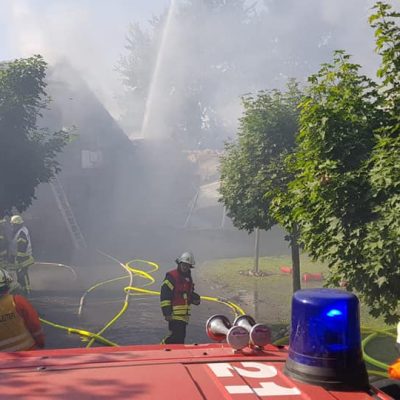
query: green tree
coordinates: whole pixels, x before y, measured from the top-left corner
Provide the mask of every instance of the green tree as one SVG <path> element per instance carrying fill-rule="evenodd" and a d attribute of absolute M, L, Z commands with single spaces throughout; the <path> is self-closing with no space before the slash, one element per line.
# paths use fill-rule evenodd
<path fill-rule="evenodd" d="M 287 183 L 290 178 L 284 162 L 285 156 L 293 152 L 295 147 L 295 137 L 298 131 L 298 106 L 301 97 L 301 93 L 296 83 L 291 81 L 286 92 L 281 92 L 277 90 L 259 92 L 256 96 L 250 95 L 243 97 L 244 112 L 241 118 L 237 140 L 226 144 L 225 152 L 221 159 L 221 181 L 220 192 L 222 196 L 220 201 L 226 206 L 229 216 L 237 228 L 251 232 L 257 228 L 267 230 L 277 223 L 270 209 L 272 201 L 277 192 L 285 191 Z M 300 289 L 300 279 L 298 249 L 296 239 L 296 227 L 289 227 L 291 244 L 293 249 L 293 290 Z"/>
<path fill-rule="evenodd" d="M 382 80 L 380 92 L 384 98 L 383 108 L 386 113 L 386 117 L 376 134 L 377 142 L 369 166 L 369 175 L 374 203 L 373 211 L 376 216 L 367 227 L 367 235 L 364 245 L 364 251 L 367 256 L 368 264 L 360 271 L 361 279 L 357 283 L 356 289 L 364 293 L 365 300 L 369 305 L 373 315 L 383 314 L 388 322 L 398 322 L 400 315 L 399 305 L 400 293 L 400 246 L 399 242 L 400 230 L 400 83 L 400 40 L 399 13 L 392 10 L 391 6 L 380 1 L 374 6 L 375 12 L 370 18 L 370 23 L 375 30 L 376 42 L 376 50 L 383 60 L 377 74 Z"/>
<path fill-rule="evenodd" d="M 12 62 L 0 64 L 0 215 L 12 211 L 13 206 L 21 212 L 29 206 L 35 196 L 35 189 L 39 183 L 49 181 L 59 170 L 59 165 L 56 159 L 57 154 L 67 142 L 69 136 L 67 132 L 63 131 L 52 133 L 38 127 L 38 119 L 41 115 L 41 111 L 48 105 L 49 99 L 45 91 L 46 86 L 45 77 L 47 65 L 41 56 L 37 55 L 29 58 L 16 60 Z"/>
<path fill-rule="evenodd" d="M 300 131 L 294 165 L 295 178 L 289 185 L 291 218 L 299 223 L 302 243 L 313 257 L 327 261 L 331 272 L 328 284 L 337 285 L 343 280 L 349 290 L 355 290 L 369 307 L 373 316 L 382 315 L 389 324 L 399 319 L 400 273 L 399 267 L 400 253 L 399 237 L 400 231 L 400 168 L 399 164 L 400 146 L 399 134 L 400 32 L 398 21 L 400 14 L 392 11 L 390 5 L 380 2 L 375 7 L 375 12 L 370 19 L 371 24 L 376 30 L 377 50 L 383 59 L 378 74 L 382 82 L 378 84 L 359 73 L 360 66 L 350 63 L 350 57 L 343 52 L 336 52 L 332 64 L 325 64 L 318 73 L 310 77 L 310 86 L 305 99 L 301 104 Z"/>
<path fill-rule="evenodd" d="M 298 147 L 294 160 L 293 171 L 296 177 L 289 185 L 289 197 L 291 217 L 297 221 L 300 227 L 302 241 L 312 257 L 324 260 L 328 260 L 330 267 L 337 270 L 331 277 L 338 284 L 339 277 L 338 270 L 357 268 L 363 255 L 358 242 L 365 234 L 365 224 L 372 219 L 371 211 L 372 207 L 367 164 L 375 143 L 374 132 L 380 125 L 382 113 L 376 104 L 379 100 L 376 85 L 366 77 L 359 74 L 359 66 L 349 62 L 349 56 L 341 52 L 336 52 L 333 63 L 323 65 L 320 71 L 309 78 L 310 85 L 301 104 L 300 131 L 298 138 Z"/>

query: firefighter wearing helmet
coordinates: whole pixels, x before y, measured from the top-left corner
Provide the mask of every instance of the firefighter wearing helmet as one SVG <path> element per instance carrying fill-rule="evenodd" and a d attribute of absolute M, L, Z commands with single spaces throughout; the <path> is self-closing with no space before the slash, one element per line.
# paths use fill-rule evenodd
<path fill-rule="evenodd" d="M 5 351 L 9 352 L 31 350 L 44 347 L 44 337 L 38 315 L 36 311 L 27 299 L 20 295 L 12 295 L 8 293 L 13 280 L 12 276 L 4 269 L 0 267 L 0 351 Z"/>
<path fill-rule="evenodd" d="M 32 254 L 32 246 L 29 231 L 20 215 L 13 215 L 10 220 L 11 225 L 13 230 L 13 234 L 9 250 L 9 255 L 10 267 L 16 270 L 17 280 L 23 291 L 29 293 L 30 289 L 30 281 L 28 271 L 29 267 L 35 263 Z"/>
<path fill-rule="evenodd" d="M 6 233 L 7 226 L 6 228 L 7 221 L 4 219 L 0 219 L 0 268 L 6 268 L 8 259 L 8 247 L 7 232 Z"/>
<path fill-rule="evenodd" d="M 200 296 L 194 292 L 194 285 L 191 274 L 191 268 L 194 268 L 195 262 L 192 252 L 184 252 L 180 257 L 176 259 L 177 267 L 167 273 L 161 287 L 160 299 L 162 312 L 165 319 L 168 323 L 169 333 L 162 341 L 163 344 L 182 344 L 185 342 L 186 328 L 189 321 L 191 304 L 200 305 Z"/>

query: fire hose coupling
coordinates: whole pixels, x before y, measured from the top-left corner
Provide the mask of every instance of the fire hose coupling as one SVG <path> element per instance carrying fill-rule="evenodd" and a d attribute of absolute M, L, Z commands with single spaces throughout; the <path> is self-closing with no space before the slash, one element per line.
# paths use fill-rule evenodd
<path fill-rule="evenodd" d="M 243 315 L 236 318 L 233 325 L 228 318 L 223 315 L 214 315 L 207 320 L 206 327 L 206 334 L 213 340 L 219 342 L 226 340 L 228 344 L 230 344 L 233 349 L 240 350 L 246 347 L 262 347 L 271 342 L 271 330 L 265 325 L 256 323 L 252 317 L 247 315 Z"/>

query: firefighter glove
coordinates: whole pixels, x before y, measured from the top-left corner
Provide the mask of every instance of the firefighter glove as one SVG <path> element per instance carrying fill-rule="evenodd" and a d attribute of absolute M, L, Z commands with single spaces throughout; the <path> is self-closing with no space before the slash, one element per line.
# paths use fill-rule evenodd
<path fill-rule="evenodd" d="M 201 301 L 201 299 L 199 295 L 197 293 L 193 292 L 191 296 L 191 303 L 195 305 L 200 305 Z"/>

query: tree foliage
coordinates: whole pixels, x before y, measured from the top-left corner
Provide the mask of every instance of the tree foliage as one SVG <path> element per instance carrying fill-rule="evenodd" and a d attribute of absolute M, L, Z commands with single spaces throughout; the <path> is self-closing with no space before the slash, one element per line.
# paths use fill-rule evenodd
<path fill-rule="evenodd" d="M 283 93 L 277 90 L 271 91 L 261 91 L 256 96 L 250 95 L 244 96 L 242 100 L 244 109 L 240 122 L 237 141 L 227 142 L 224 154 L 221 158 L 221 183 L 220 192 L 222 196 L 221 200 L 227 208 L 228 214 L 237 228 L 251 232 L 256 228 L 267 230 L 277 223 L 270 213 L 271 196 L 265 195 L 281 185 L 285 172 L 282 168 L 283 156 L 293 151 L 298 125 L 298 113 L 297 106 L 300 99 L 300 92 L 296 83 L 290 82 L 288 91 Z"/>
<path fill-rule="evenodd" d="M 372 26 L 376 29 L 377 51 L 382 57 L 382 63 L 377 75 L 383 80 L 378 84 L 360 73 L 360 66 L 350 62 L 350 57 L 342 51 L 336 52 L 332 63 L 323 65 L 318 73 L 309 78 L 310 85 L 305 98 L 301 103 L 300 132 L 298 139 L 298 150 L 294 158 L 295 179 L 289 185 L 290 216 L 286 220 L 295 220 L 300 226 L 302 242 L 313 257 L 328 262 L 331 273 L 328 284 L 338 285 L 340 281 L 346 282 L 348 290 L 356 290 L 370 308 L 374 316 L 383 315 L 388 323 L 399 318 L 400 279 L 399 212 L 400 169 L 399 164 L 399 67 L 400 31 L 398 25 L 399 14 L 392 11 L 389 5 L 379 2 L 375 7 L 375 12 L 370 19 Z"/>
<path fill-rule="evenodd" d="M 366 281 L 356 288 L 363 291 L 374 315 L 383 314 L 388 322 L 398 322 L 400 315 L 399 303 L 400 295 L 400 245 L 399 241 L 400 233 L 400 87 L 400 28 L 399 21 L 400 13 L 393 11 L 389 5 L 379 1 L 375 7 L 375 12 L 370 18 L 370 23 L 375 30 L 376 42 L 376 50 L 383 60 L 377 74 L 382 80 L 380 91 L 384 99 L 383 107 L 386 116 L 381 128 L 377 130 L 377 142 L 369 164 L 369 177 L 374 205 L 373 211 L 376 217 L 368 226 L 367 235 L 363 250 L 367 255 L 368 267 L 362 270 L 362 276 Z"/>
<path fill-rule="evenodd" d="M 375 144 L 374 130 L 380 126 L 380 112 L 375 105 L 378 95 L 374 83 L 366 77 L 359 75 L 359 66 L 349 62 L 349 56 L 337 51 L 332 64 L 325 64 L 318 73 L 309 78 L 310 84 L 305 97 L 301 103 L 300 130 L 298 138 L 298 149 L 294 158 L 295 180 L 289 184 L 292 215 L 300 225 L 301 237 L 307 249 L 313 257 L 323 260 L 328 260 L 331 268 L 351 270 L 358 267 L 362 257 L 358 241 L 365 233 L 365 224 L 371 220 L 371 199 L 367 173 L 367 162 Z"/>
<path fill-rule="evenodd" d="M 13 207 L 22 212 L 30 205 L 35 194 L 35 189 L 39 183 L 49 181 L 59 170 L 59 165 L 55 157 L 68 140 L 68 133 L 64 131 L 52 133 L 38 127 L 38 119 L 41 115 L 41 111 L 48 105 L 49 99 L 45 91 L 46 86 L 45 77 L 47 65 L 41 56 L 37 55 L 32 57 L 18 60 L 0 65 L 0 216 L 7 212 L 11 212 Z"/>
<path fill-rule="evenodd" d="M 227 143 L 224 154 L 221 158 L 221 183 L 220 188 L 221 200 L 227 209 L 227 213 L 237 228 L 251 232 L 256 228 L 267 230 L 277 223 L 271 209 L 271 203 L 277 194 L 286 192 L 288 182 L 292 179 L 285 163 L 285 157 L 293 152 L 295 147 L 295 137 L 298 131 L 298 106 L 301 97 L 301 93 L 296 82 L 290 81 L 286 92 L 281 92 L 277 90 L 259 92 L 256 96 L 250 95 L 243 97 L 243 103 L 244 111 L 240 121 L 237 141 Z M 297 227 L 293 225 L 288 227 L 292 249 L 293 263 L 293 286 L 295 291 L 300 288 L 299 255 L 297 244 Z"/>

